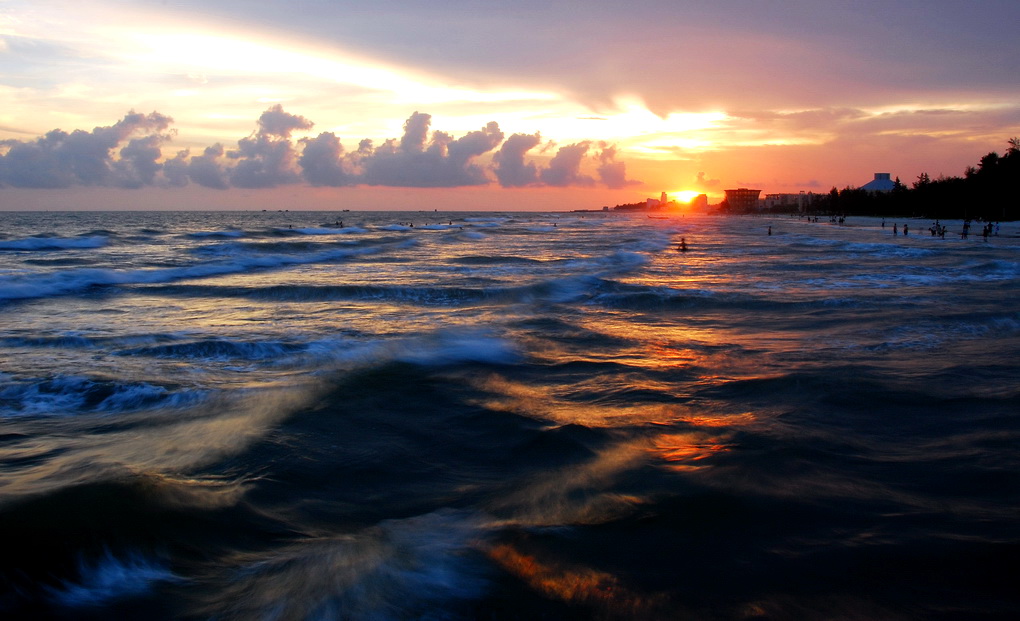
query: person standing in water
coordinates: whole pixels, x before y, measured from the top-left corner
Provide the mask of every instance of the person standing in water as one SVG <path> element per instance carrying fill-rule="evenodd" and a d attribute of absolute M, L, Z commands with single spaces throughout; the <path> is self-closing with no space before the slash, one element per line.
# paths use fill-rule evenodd
<path fill-rule="evenodd" d="M 685 241 L 685 238 L 682 237 L 679 244 L 678 249 L 679 252 L 687 252 L 688 248 Z"/>

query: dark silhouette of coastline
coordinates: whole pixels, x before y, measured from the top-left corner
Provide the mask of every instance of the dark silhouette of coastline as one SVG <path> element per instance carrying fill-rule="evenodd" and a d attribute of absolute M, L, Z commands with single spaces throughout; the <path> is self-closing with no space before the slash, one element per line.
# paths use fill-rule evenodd
<path fill-rule="evenodd" d="M 733 210 L 724 200 L 719 206 L 719 213 L 799 213 L 813 215 L 833 214 L 890 217 L 919 217 L 937 219 L 974 219 L 988 221 L 1010 221 L 1020 219 L 1020 137 L 1008 140 L 1009 147 L 1002 156 L 992 151 L 980 159 L 977 167 L 969 166 L 962 177 L 942 176 L 932 180 L 926 172 L 919 175 L 909 188 L 897 179 L 893 190 L 886 192 L 872 192 L 858 188 L 831 189 L 829 193 L 816 195 L 801 211 L 788 207 L 747 211 Z"/>

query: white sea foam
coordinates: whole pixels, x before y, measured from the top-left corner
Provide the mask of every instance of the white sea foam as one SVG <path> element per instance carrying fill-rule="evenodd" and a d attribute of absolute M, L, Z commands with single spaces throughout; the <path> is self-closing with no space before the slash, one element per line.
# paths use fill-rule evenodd
<path fill-rule="evenodd" d="M 161 562 L 138 554 L 129 554 L 124 558 L 118 558 L 107 550 L 102 557 L 93 562 L 82 561 L 79 566 L 80 578 L 77 582 L 66 581 L 59 589 L 49 588 L 51 597 L 57 604 L 68 607 L 85 607 L 101 605 L 113 600 L 135 597 L 149 592 L 154 583 L 176 581 L 181 580 Z"/>
<path fill-rule="evenodd" d="M 487 586 L 487 569 L 473 549 L 483 533 L 478 521 L 467 515 L 449 510 L 406 519 L 382 522 L 377 526 L 345 536 L 304 541 L 271 552 L 239 569 L 217 603 L 236 618 L 283 619 L 376 619 L 381 620 L 450 618 L 450 608 L 483 595 Z"/>
<path fill-rule="evenodd" d="M 180 407 L 196 401 L 202 397 L 201 393 L 188 391 L 173 393 L 164 387 L 143 382 L 125 383 L 116 383 L 75 375 L 61 375 L 46 379 L 19 379 L 9 375 L 0 379 L 0 418 L 15 416 L 66 416 L 85 412 L 116 413 L 157 406 Z"/>
<path fill-rule="evenodd" d="M 422 365 L 441 365 L 465 362 L 476 362 L 496 364 L 509 364 L 519 361 L 521 354 L 511 342 L 483 331 L 470 330 L 463 332 L 441 332 L 424 339 L 411 341 L 404 344 L 396 359 Z"/>
<path fill-rule="evenodd" d="M 216 231 L 203 231 L 190 233 L 189 236 L 195 238 L 240 238 L 245 236 L 245 234 L 242 230 L 230 229 L 232 230 Z"/>
<path fill-rule="evenodd" d="M 0 240 L 0 250 L 21 250 L 34 251 L 100 248 L 106 246 L 109 242 L 108 238 L 103 236 L 92 236 L 88 237 L 61 238 L 55 237 L 36 237 L 13 240 Z"/>
<path fill-rule="evenodd" d="M 281 231 L 285 231 L 307 235 L 331 235 L 348 234 L 363 233 L 367 231 L 361 227 L 350 227 L 332 228 L 318 227 L 314 227 L 291 229 L 277 229 Z"/>
<path fill-rule="evenodd" d="M 22 275 L 0 276 L 0 298 L 9 300 L 44 297 L 73 293 L 97 286 L 168 283 L 178 280 L 241 273 L 253 270 L 278 268 L 286 266 L 324 262 L 382 251 L 380 247 L 334 249 L 307 255 L 282 255 L 244 256 L 229 260 L 193 264 L 189 266 L 157 269 L 113 270 L 92 268 L 68 270 L 39 275 Z"/>

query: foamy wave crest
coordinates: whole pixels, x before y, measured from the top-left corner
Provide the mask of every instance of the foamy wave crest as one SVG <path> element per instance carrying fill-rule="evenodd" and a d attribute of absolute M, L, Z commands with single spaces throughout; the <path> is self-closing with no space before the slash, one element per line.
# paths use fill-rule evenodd
<path fill-rule="evenodd" d="M 365 531 L 341 537 L 305 541 L 271 553 L 246 565 L 236 573 L 205 612 L 213 618 L 248 619 L 441 619 L 459 617 L 450 613 L 484 594 L 488 581 L 486 575 L 488 569 L 475 546 L 482 532 L 476 521 L 467 516 L 448 510 L 408 519 L 387 521 Z"/>
<path fill-rule="evenodd" d="M 521 360 L 522 354 L 512 342 L 482 330 L 471 330 L 463 332 L 442 331 L 422 337 L 387 341 L 353 342 L 348 339 L 325 339 L 309 343 L 304 355 L 315 359 L 302 361 L 306 365 L 315 362 L 315 366 L 325 373 L 334 373 L 333 365 L 363 367 L 384 364 L 395 361 L 427 366 L 439 366 L 470 362 L 496 364 L 512 364 Z"/>
<path fill-rule="evenodd" d="M 511 364 L 520 360 L 521 354 L 511 342 L 482 331 L 470 331 L 463 333 L 439 332 L 430 337 L 405 343 L 402 351 L 395 357 L 400 361 L 423 365 L 440 365 L 473 362 L 496 364 Z"/>
<path fill-rule="evenodd" d="M 117 558 L 108 549 L 102 557 L 91 563 L 83 561 L 79 565 L 80 579 L 76 582 L 65 582 L 60 589 L 50 589 L 52 599 L 59 605 L 67 607 L 81 607 L 98 606 L 114 600 L 140 596 L 150 591 L 153 583 L 177 581 L 181 580 L 162 563 L 138 554 L 130 554 L 125 558 Z"/>
<path fill-rule="evenodd" d="M 50 416 L 59 416 L 87 412 L 115 413 L 159 406 L 179 406 L 195 400 L 200 396 L 194 393 L 174 393 L 164 387 L 141 382 L 124 384 L 78 376 L 63 375 L 44 380 L 17 380 L 9 376 L 0 378 L 0 417 L 35 415 Z"/>
<path fill-rule="evenodd" d="M 132 349 L 119 352 L 119 355 L 132 356 L 149 356 L 163 358 L 220 360 L 266 360 L 296 353 L 303 350 L 306 346 L 276 342 L 239 342 L 217 339 L 206 340 L 184 343 L 166 344 Z"/>
<path fill-rule="evenodd" d="M 79 269 L 32 276 L 17 275 L 0 278 L 0 300 L 25 299 L 69 294 L 100 286 L 165 283 L 185 279 L 209 277 L 265 269 L 272 269 L 294 265 L 324 262 L 379 252 L 379 247 L 334 249 L 302 256 L 286 255 L 273 255 L 238 257 L 228 261 L 218 261 L 173 268 L 128 270 L 122 271 L 102 269 Z"/>
<path fill-rule="evenodd" d="M 357 227 L 330 228 L 318 227 L 307 227 L 309 228 L 287 229 L 278 229 L 282 232 L 287 232 L 305 235 L 331 235 L 346 234 L 363 233 L 367 230 Z"/>
<path fill-rule="evenodd" d="M 244 231 L 233 229 L 220 231 L 209 231 L 188 233 L 188 237 L 200 239 L 203 238 L 211 238 L 215 239 L 222 238 L 240 238 L 245 236 Z"/>
<path fill-rule="evenodd" d="M 51 250 L 80 249 L 87 249 L 105 247 L 109 242 L 108 238 L 103 236 L 90 236 L 88 237 L 62 238 L 52 237 L 36 237 L 14 240 L 0 240 L 0 250 L 46 251 Z"/>

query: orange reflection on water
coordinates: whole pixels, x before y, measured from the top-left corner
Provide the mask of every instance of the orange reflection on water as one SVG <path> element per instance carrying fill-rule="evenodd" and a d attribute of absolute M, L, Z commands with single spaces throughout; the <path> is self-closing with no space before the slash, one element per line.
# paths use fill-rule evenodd
<path fill-rule="evenodd" d="M 545 564 L 534 557 L 524 554 L 507 544 L 494 546 L 489 552 L 490 558 L 504 569 L 524 582 L 531 588 L 550 598 L 573 604 L 592 607 L 618 618 L 641 618 L 664 604 L 664 597 L 657 595 L 642 595 L 622 586 L 616 576 L 589 568 L 570 568 Z"/>
<path fill-rule="evenodd" d="M 730 450 L 732 445 L 727 444 L 724 438 L 693 432 L 684 433 L 665 433 L 653 438 L 649 451 L 667 463 L 669 468 L 682 471 L 691 471 L 703 469 L 708 465 L 695 463 Z"/>

